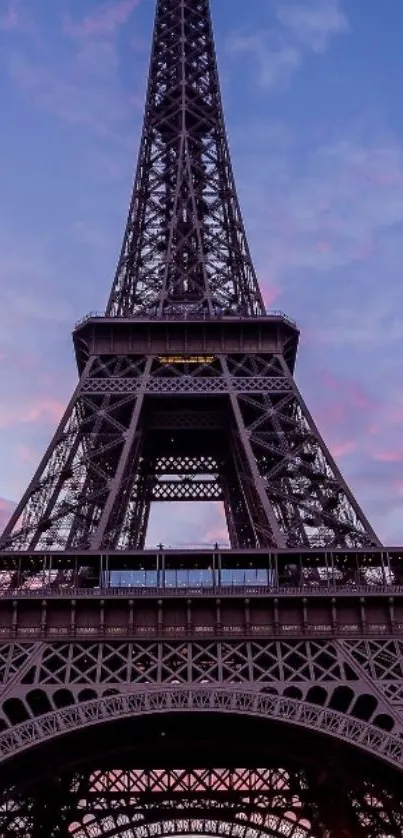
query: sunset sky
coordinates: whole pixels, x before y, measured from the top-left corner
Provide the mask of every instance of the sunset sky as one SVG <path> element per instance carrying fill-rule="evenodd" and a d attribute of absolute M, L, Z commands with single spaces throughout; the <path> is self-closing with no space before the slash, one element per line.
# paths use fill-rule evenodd
<path fill-rule="evenodd" d="M 312 412 L 342 470 L 380 537 L 389 544 L 403 544 L 403 113 L 402 0 L 211 0 L 228 133 L 240 198 L 255 263 L 269 308 L 282 309 L 298 321 L 302 334 L 296 378 Z M 141 125 L 155 0 L 0 0 L 0 276 L 2 296 L 0 315 L 0 515 L 3 521 L 27 484 L 52 435 L 77 379 L 70 335 L 75 322 L 88 311 L 104 309 L 114 271 L 126 217 Z M 167 543 L 213 541 L 223 536 L 219 510 L 208 506 L 196 511 L 185 504 L 173 517 L 165 511 L 154 518 L 150 541 Z"/>

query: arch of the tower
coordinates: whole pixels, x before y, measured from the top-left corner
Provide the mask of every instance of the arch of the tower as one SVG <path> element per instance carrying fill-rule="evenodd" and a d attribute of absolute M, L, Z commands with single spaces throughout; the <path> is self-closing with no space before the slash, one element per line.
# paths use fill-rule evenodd
<path fill-rule="evenodd" d="M 111 801 L 98 798 L 96 806 L 91 806 L 91 801 L 82 800 L 79 807 L 69 823 L 68 828 L 69 835 L 73 838 L 135 838 L 155 838 L 189 836 L 211 836 L 215 838 L 258 838 L 263 835 L 269 838 L 313 838 L 311 822 L 301 814 L 301 801 L 289 800 L 289 788 L 285 786 L 288 778 L 284 778 L 284 792 L 271 811 L 267 811 L 267 797 L 261 804 L 248 811 L 239 811 L 239 806 L 233 805 L 233 810 L 218 801 L 204 801 L 201 807 L 183 805 L 183 801 L 165 807 L 162 812 L 158 806 L 139 809 L 135 804 L 123 798 Z M 28 836 L 30 828 L 30 808 L 13 801 L 14 812 L 5 817 L 0 813 L 0 827 L 7 821 L 8 829 L 19 820 L 20 827 L 25 828 Z M 280 798 L 285 811 L 280 811 Z M 122 780 L 126 779 L 122 771 Z"/>
<path fill-rule="evenodd" d="M 154 689 L 144 689 L 135 693 L 110 696 L 55 711 L 20 724 L 0 735 L 0 774 L 4 780 L 0 806 L 0 835 L 37 836 L 32 824 L 42 798 L 46 816 L 50 817 L 49 806 L 66 821 L 66 835 L 76 838 L 157 838 L 161 836 L 200 835 L 233 838 L 324 838 L 386 838 L 400 838 L 403 828 L 403 807 L 399 790 L 403 760 L 403 741 L 398 735 L 387 733 L 347 716 L 293 699 L 249 691 Z"/>
<path fill-rule="evenodd" d="M 321 735 L 364 752 L 399 770 L 403 770 L 403 738 L 401 733 L 391 733 L 352 715 L 286 695 L 271 694 L 263 691 L 237 689 L 233 687 L 211 689 L 192 687 L 187 688 L 177 687 L 164 688 L 146 687 L 133 692 L 113 694 L 77 703 L 48 712 L 43 712 L 37 702 L 35 715 L 22 722 L 13 724 L 0 734 L 0 766 L 40 745 L 44 745 L 81 730 L 86 731 L 124 719 L 130 720 L 156 716 L 163 717 L 178 714 L 189 714 L 196 719 L 202 714 L 249 718 L 266 721 Z M 15 713 L 23 706 L 21 700 L 12 698 L 5 702 L 4 708 Z M 66 690 L 66 700 L 70 693 Z"/>
<path fill-rule="evenodd" d="M 174 811 L 165 813 L 162 817 L 156 813 L 151 817 L 138 819 L 137 813 L 128 808 L 103 809 L 101 815 L 92 813 L 86 816 L 80 821 L 73 821 L 70 828 L 72 838 L 124 838 L 126 832 L 132 838 L 162 838 L 168 836 L 175 838 L 182 836 L 212 836 L 212 838 L 259 838 L 263 836 L 270 838 L 280 838 L 284 836 L 291 838 L 312 838 L 311 822 L 301 817 L 292 804 L 286 813 L 278 813 L 254 812 L 250 814 L 232 815 L 227 812 L 222 812 L 219 806 L 214 807 L 210 803 L 209 812 L 191 813 Z"/>

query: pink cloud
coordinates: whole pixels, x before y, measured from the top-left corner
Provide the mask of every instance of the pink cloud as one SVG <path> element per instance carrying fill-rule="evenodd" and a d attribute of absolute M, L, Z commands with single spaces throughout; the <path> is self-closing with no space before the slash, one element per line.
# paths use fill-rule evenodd
<path fill-rule="evenodd" d="M 27 414 L 25 421 L 34 422 L 40 419 L 47 419 L 48 421 L 55 422 L 60 420 L 62 416 L 66 406 L 65 404 L 53 399 L 46 399 L 39 400 L 32 405 Z"/>
<path fill-rule="evenodd" d="M 25 444 L 20 444 L 17 449 L 20 460 L 25 463 L 33 465 L 38 463 L 39 458 L 39 453 L 34 448 L 29 445 Z"/>
<path fill-rule="evenodd" d="M 93 15 L 88 15 L 78 22 L 74 22 L 68 18 L 65 22 L 64 29 L 69 36 L 79 38 L 96 37 L 108 35 L 113 35 L 117 28 L 125 23 L 128 19 L 141 0 L 117 0 L 114 2 L 104 2 L 99 8 L 97 13 Z"/>
<path fill-rule="evenodd" d="M 229 543 L 229 538 L 226 515 L 223 503 L 214 503 L 214 515 L 215 519 L 210 526 L 207 526 L 203 536 L 203 542 L 211 544 L 217 543 L 222 545 Z"/>
<path fill-rule="evenodd" d="M 393 406 L 389 411 L 390 421 L 394 423 L 399 423 L 403 421 L 403 407 L 400 405 L 395 406 L 397 407 Z"/>
<path fill-rule="evenodd" d="M 382 155 L 375 153 L 372 165 L 368 165 L 368 161 L 366 161 L 367 165 L 363 164 L 362 165 L 353 167 L 350 171 L 351 176 L 355 179 L 369 183 L 379 187 L 402 189 L 403 181 L 403 176 L 398 167 L 399 161 L 394 159 L 390 160 L 386 159 L 382 161 Z"/>
<path fill-rule="evenodd" d="M 343 377 L 338 377 L 325 371 L 321 376 L 324 385 L 327 390 L 333 391 L 342 396 L 344 402 L 349 404 L 356 409 L 367 410 L 373 409 L 377 406 L 374 400 L 362 387 L 359 383 Z"/>
<path fill-rule="evenodd" d="M 4 406 L 0 409 L 0 427 L 11 427 L 15 425 L 26 424 L 45 423 L 54 424 L 58 422 L 63 414 L 66 406 L 65 404 L 54 399 L 45 397 L 37 399 L 25 407 L 15 405 L 14 407 L 10 405 Z"/>
<path fill-rule="evenodd" d="M 346 406 L 340 402 L 338 403 L 330 404 L 319 411 L 320 422 L 327 426 L 338 425 L 346 420 L 347 416 Z"/>
<path fill-rule="evenodd" d="M 272 286 L 264 284 L 262 289 L 264 301 L 266 308 L 269 309 L 273 308 L 275 303 L 281 296 L 281 289 L 276 286 Z"/>
<path fill-rule="evenodd" d="M 324 240 L 322 240 L 316 242 L 316 251 L 324 253 L 328 253 L 332 251 L 332 247 L 331 243 Z"/>
<path fill-rule="evenodd" d="M 5 11 L 0 16 L 0 29 L 5 30 L 9 30 L 16 29 L 18 26 L 20 21 L 18 8 L 16 0 L 9 0 Z"/>
<path fill-rule="evenodd" d="M 222 545 L 227 544 L 229 540 L 228 531 L 226 526 L 219 527 L 214 527 L 207 531 L 203 537 L 203 542 L 210 544 L 213 544 L 217 543 Z"/>
<path fill-rule="evenodd" d="M 355 257 L 360 261 L 364 262 L 371 258 L 375 251 L 375 240 L 368 239 L 357 243 L 356 248 L 354 252 Z"/>
<path fill-rule="evenodd" d="M 374 453 L 373 457 L 376 461 L 388 463 L 389 462 L 399 462 L 403 461 L 403 452 L 395 450 L 385 450 L 383 451 L 378 451 Z"/>
<path fill-rule="evenodd" d="M 0 533 L 3 530 L 11 515 L 15 507 L 15 503 L 2 498 L 0 498 Z"/>
<path fill-rule="evenodd" d="M 340 442 L 330 446 L 332 455 L 336 458 L 346 456 L 356 450 L 357 446 L 355 441 L 345 441 L 344 442 Z"/>

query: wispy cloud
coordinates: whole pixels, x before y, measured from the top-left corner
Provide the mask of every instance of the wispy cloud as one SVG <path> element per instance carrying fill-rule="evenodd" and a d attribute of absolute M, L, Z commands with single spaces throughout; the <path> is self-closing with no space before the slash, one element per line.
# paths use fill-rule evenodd
<path fill-rule="evenodd" d="M 341 8 L 339 0 L 309 0 L 309 2 L 293 3 L 284 2 L 275 9 L 275 19 L 267 30 L 249 33 L 234 33 L 229 41 L 229 50 L 234 55 L 250 55 L 253 61 L 258 64 L 260 83 L 266 87 L 271 87 L 288 82 L 293 74 L 302 64 L 307 54 L 324 52 L 328 47 L 332 37 L 345 33 L 349 28 L 348 20 Z"/>
<path fill-rule="evenodd" d="M 223 507 L 222 503 L 210 502 L 204 502 L 200 504 L 187 502 L 169 504 L 169 511 L 166 503 L 153 503 L 151 507 L 150 522 L 147 538 L 147 542 L 150 547 L 162 542 L 166 546 L 176 547 L 193 545 L 212 545 L 217 542 L 222 545 L 228 543 L 228 534 Z"/>
<path fill-rule="evenodd" d="M 0 30 L 12 30 L 18 27 L 20 22 L 19 7 L 17 0 L 3 0 L 4 9 L 0 7 Z"/>
<path fill-rule="evenodd" d="M 9 519 L 16 505 L 15 503 L 7 500 L 3 498 L 0 498 L 0 533 L 1 533 Z"/>
<path fill-rule="evenodd" d="M 73 21 L 70 16 L 65 18 L 64 31 L 71 36 L 81 38 L 87 38 L 102 37 L 114 35 L 119 27 L 126 23 L 134 10 L 142 0 L 115 0 L 111 2 L 101 3 L 94 14 L 86 15 L 78 21 Z"/>
<path fill-rule="evenodd" d="M 230 52 L 234 55 L 251 55 L 258 66 L 260 83 L 265 87 L 273 87 L 277 84 L 288 81 L 293 72 L 299 67 L 302 61 L 302 53 L 296 46 L 281 39 L 277 39 L 266 33 L 256 33 L 254 34 L 234 34 L 229 42 Z"/>
<path fill-rule="evenodd" d="M 13 405 L 3 405 L 0 409 L 0 428 L 13 427 L 20 425 L 33 423 L 38 425 L 44 423 L 54 426 L 60 419 L 66 407 L 64 403 L 49 397 L 37 397 L 20 406 L 15 401 Z"/>
<path fill-rule="evenodd" d="M 403 335 L 403 326 L 398 313 L 403 309 L 403 287 L 400 279 L 403 227 L 403 147 L 398 137 L 366 125 L 347 128 L 341 125 L 332 139 L 313 142 L 304 150 L 303 167 L 281 138 L 274 148 L 267 143 L 268 164 L 263 173 L 259 160 L 247 159 L 247 169 L 240 171 L 248 184 L 247 216 L 256 240 L 255 252 L 262 270 L 263 283 L 281 290 L 283 298 L 278 301 L 279 308 L 290 304 L 292 313 L 308 327 L 315 341 L 344 344 L 375 343 L 382 331 L 384 341 L 400 340 Z M 388 289 L 386 294 L 382 277 L 387 277 Z M 328 315 L 321 317 L 324 308 Z"/>
<path fill-rule="evenodd" d="M 141 0 L 110 0 L 97 6 L 94 12 L 77 19 L 67 16 L 52 22 L 52 39 L 47 31 L 46 18 L 37 17 L 29 40 L 25 32 L 23 48 L 19 49 L 15 44 L 8 51 L 5 58 L 12 81 L 41 106 L 72 125 L 84 126 L 101 135 L 113 134 L 116 140 L 125 135 L 124 125 L 133 126 L 133 114 L 138 117 L 135 91 L 126 92 L 122 84 L 120 69 L 119 41 L 125 34 L 125 26 Z M 56 26 L 59 46 L 56 56 L 53 48 L 54 30 Z"/>
<path fill-rule="evenodd" d="M 0 349 L 13 348 L 15 337 L 15 325 L 17 321 L 22 329 L 20 348 L 24 354 L 25 337 L 45 324 L 50 328 L 58 329 L 62 323 L 66 328 L 74 320 L 73 307 L 70 303 L 68 289 L 55 285 L 56 268 L 46 241 L 37 241 L 29 231 L 23 239 L 6 225 L 5 208 L 0 201 L 0 248 L 2 256 L 0 262 L 0 282 L 2 289 L 2 305 L 0 309 Z"/>
<path fill-rule="evenodd" d="M 329 41 L 333 36 L 347 32 L 349 28 L 348 20 L 341 8 L 339 0 L 312 0 L 312 2 L 304 3 L 282 3 L 277 10 L 277 19 L 296 41 L 306 48 L 318 52 L 322 52 L 328 47 Z"/>
<path fill-rule="evenodd" d="M 402 537 L 403 449 L 401 440 L 402 406 L 402 392 L 396 392 L 391 396 L 378 391 L 372 381 L 372 389 L 360 379 L 353 379 L 346 368 L 338 375 L 316 367 L 312 360 L 309 369 L 310 386 L 307 378 L 303 390 L 313 411 L 321 434 L 341 468 L 358 501 L 364 508 L 380 537 L 388 544 L 400 543 Z"/>

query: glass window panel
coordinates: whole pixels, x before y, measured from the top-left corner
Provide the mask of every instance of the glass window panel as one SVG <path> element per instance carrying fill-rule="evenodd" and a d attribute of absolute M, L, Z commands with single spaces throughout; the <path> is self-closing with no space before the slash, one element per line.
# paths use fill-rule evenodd
<path fill-rule="evenodd" d="M 211 587 L 212 587 L 213 583 L 213 575 L 212 570 L 208 569 L 206 569 L 201 571 L 201 586 L 206 588 Z"/>
<path fill-rule="evenodd" d="M 178 570 L 177 573 L 177 586 L 180 587 L 185 588 L 189 586 L 189 571 L 187 570 Z"/>
<path fill-rule="evenodd" d="M 199 569 L 197 570 L 193 570 L 189 572 L 189 580 L 192 587 L 197 587 L 199 588 L 205 585 L 210 586 L 210 578 L 209 571 Z"/>
<path fill-rule="evenodd" d="M 165 577 L 164 581 L 165 587 L 169 588 L 176 587 L 176 571 L 174 570 L 166 570 L 165 573 Z"/>
<path fill-rule="evenodd" d="M 129 571 L 124 573 L 127 580 L 125 584 L 134 587 L 145 587 L 146 583 L 146 575 L 145 571 Z"/>
<path fill-rule="evenodd" d="M 232 586 L 233 582 L 233 577 L 232 570 L 227 569 L 223 569 L 222 571 L 221 569 L 221 584 L 224 586 Z"/>
<path fill-rule="evenodd" d="M 157 587 L 158 581 L 158 576 L 157 571 L 152 570 L 154 571 L 146 571 L 146 586 L 149 587 Z"/>
<path fill-rule="evenodd" d="M 233 585 L 239 586 L 243 586 L 245 583 L 245 571 L 240 569 L 236 569 L 232 571 L 233 577 Z"/>

